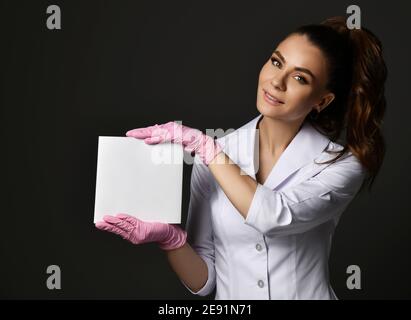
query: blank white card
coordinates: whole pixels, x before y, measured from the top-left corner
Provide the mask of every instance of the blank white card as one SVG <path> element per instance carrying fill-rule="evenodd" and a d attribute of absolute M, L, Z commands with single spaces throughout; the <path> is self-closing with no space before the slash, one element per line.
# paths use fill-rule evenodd
<path fill-rule="evenodd" d="M 181 223 L 182 182 L 183 178 L 183 162 L 184 152 L 182 146 L 178 144 L 164 143 L 149 145 L 142 140 L 130 137 L 114 137 L 100 136 L 98 142 L 97 174 L 96 179 L 94 222 L 101 221 L 105 214 L 114 215 L 118 213 L 125 213 L 146 221 L 155 221 L 167 223 Z"/>

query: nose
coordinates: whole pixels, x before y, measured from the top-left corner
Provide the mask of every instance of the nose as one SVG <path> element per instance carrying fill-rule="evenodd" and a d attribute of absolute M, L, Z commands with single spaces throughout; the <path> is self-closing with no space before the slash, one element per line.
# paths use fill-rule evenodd
<path fill-rule="evenodd" d="M 276 75 L 271 79 L 271 83 L 274 88 L 278 90 L 283 91 L 285 90 L 285 86 L 283 77 L 280 75 Z"/>

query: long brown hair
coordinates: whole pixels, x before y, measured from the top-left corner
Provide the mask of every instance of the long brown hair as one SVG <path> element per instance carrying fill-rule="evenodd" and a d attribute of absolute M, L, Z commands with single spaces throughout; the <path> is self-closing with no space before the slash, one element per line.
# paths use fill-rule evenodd
<path fill-rule="evenodd" d="M 321 112 L 313 111 L 306 117 L 305 121 L 309 121 L 315 128 L 327 136 L 333 141 L 338 140 L 344 131 L 343 138 L 345 138 L 344 148 L 338 152 L 338 156 L 324 163 L 334 162 L 350 150 L 367 170 L 367 175 L 361 188 L 368 184 L 369 192 L 382 164 L 386 150 L 384 137 L 382 135 L 381 128 L 386 107 L 386 101 L 384 93 L 387 70 L 383 57 L 381 41 L 369 30 L 363 27 L 359 29 L 349 29 L 346 25 L 346 18 L 341 16 L 329 18 L 319 24 L 313 24 L 301 26 L 290 34 L 306 35 L 311 43 L 318 47 L 325 55 L 328 65 L 328 80 L 327 89 L 335 94 L 334 100 Z"/>

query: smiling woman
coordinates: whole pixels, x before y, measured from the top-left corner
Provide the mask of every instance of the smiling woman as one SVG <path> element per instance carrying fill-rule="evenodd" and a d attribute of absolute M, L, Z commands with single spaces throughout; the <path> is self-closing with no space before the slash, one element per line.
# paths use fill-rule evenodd
<path fill-rule="evenodd" d="M 368 170 L 369 174 L 364 182 L 371 188 L 381 166 L 385 152 L 385 143 L 380 131 L 385 113 L 386 104 L 384 89 L 387 73 L 380 40 L 369 29 L 347 29 L 345 17 L 336 17 L 328 19 L 319 25 L 307 25 L 299 27 L 280 42 L 260 71 L 257 96 L 257 109 L 266 116 L 261 121 L 259 127 L 263 131 L 261 145 L 264 150 L 273 155 L 281 153 L 304 122 L 308 122 L 321 132 L 334 141 L 340 138 L 342 132 L 346 129 L 346 144 L 333 161 L 337 160 L 348 151 L 352 152 Z"/>
<path fill-rule="evenodd" d="M 128 131 L 127 136 L 145 140 L 149 144 L 169 142 L 181 144 L 187 152 L 195 152 L 195 159 L 191 177 L 189 209 L 186 228 L 187 234 L 176 225 L 172 228 L 160 223 L 150 224 L 122 215 L 117 217 L 106 216 L 104 222 L 96 226 L 115 233 L 136 244 L 155 240 L 166 252 L 171 266 L 188 290 L 194 294 L 208 295 L 216 288 L 216 299 L 337 299 L 329 281 L 328 261 L 334 230 L 342 214 L 361 188 L 367 177 L 375 177 L 383 159 L 384 145 L 380 130 L 385 109 L 384 86 L 386 70 L 380 41 L 368 30 L 348 30 L 343 17 L 328 19 L 321 24 L 302 26 L 281 41 L 259 73 L 257 96 L 257 108 L 260 114 L 237 130 L 215 141 L 198 130 L 171 122 Z M 346 129 L 346 144 L 342 146 L 335 141 L 341 134 L 342 128 Z M 252 135 L 250 146 L 239 133 L 244 130 Z M 311 116 L 312 112 L 318 113 L 316 119 Z M 332 159 L 330 154 L 339 154 Z"/>
<path fill-rule="evenodd" d="M 257 96 L 257 106 L 258 110 L 272 120 L 270 126 L 274 127 L 272 121 L 276 120 L 276 129 L 271 129 L 270 132 L 277 133 L 290 131 L 290 123 L 293 132 L 296 132 L 308 114 L 312 111 L 320 112 L 328 106 L 335 98 L 335 94 L 326 88 L 326 84 L 328 79 L 326 58 L 321 50 L 311 42 L 307 36 L 298 34 L 293 34 L 283 40 L 263 67 L 260 72 Z M 261 127 L 267 125 L 266 119 L 262 119 Z M 271 152 L 274 153 L 272 142 L 267 144 L 271 146 Z M 271 108 L 276 107 L 280 106 L 280 108 Z M 285 125 L 289 129 L 284 128 Z"/>

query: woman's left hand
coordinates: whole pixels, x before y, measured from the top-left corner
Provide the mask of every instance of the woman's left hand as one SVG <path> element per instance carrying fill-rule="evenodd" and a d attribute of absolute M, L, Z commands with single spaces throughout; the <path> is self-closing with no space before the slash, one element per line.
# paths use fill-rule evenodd
<path fill-rule="evenodd" d="M 147 127 L 129 130 L 126 134 L 126 136 L 144 140 L 148 144 L 155 144 L 169 142 L 181 144 L 184 148 L 184 150 L 190 153 L 194 151 L 207 166 L 214 159 L 216 155 L 222 151 L 222 147 L 211 137 L 204 134 L 199 130 L 187 127 L 171 121 L 167 123 L 159 125 L 157 124 Z"/>

